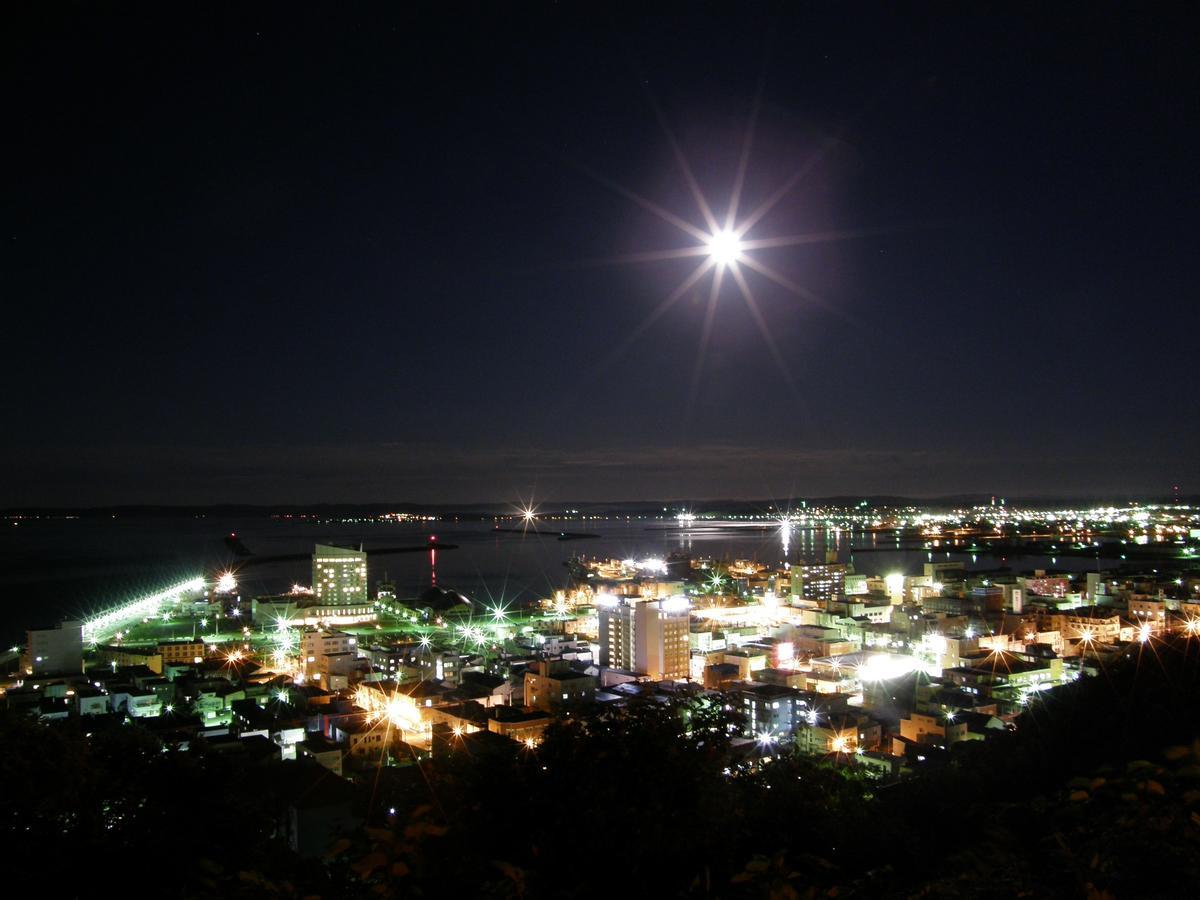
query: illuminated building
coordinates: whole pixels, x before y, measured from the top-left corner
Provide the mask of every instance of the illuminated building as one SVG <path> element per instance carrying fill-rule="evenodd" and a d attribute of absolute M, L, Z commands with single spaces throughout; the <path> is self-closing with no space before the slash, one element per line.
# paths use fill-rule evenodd
<path fill-rule="evenodd" d="M 21 661 L 21 667 L 27 674 L 40 675 L 51 673 L 80 673 L 83 669 L 83 622 L 74 620 L 62 622 L 58 627 L 30 629 L 26 634 L 26 648 Z"/>
<path fill-rule="evenodd" d="M 541 711 L 524 710 L 509 706 L 499 706 L 490 710 L 487 724 L 490 732 L 506 737 L 530 747 L 540 743 L 545 728 L 551 723 L 551 718 Z"/>
<path fill-rule="evenodd" d="M 797 690 L 777 684 L 761 683 L 740 687 L 733 693 L 735 708 L 740 708 L 745 717 L 745 736 L 767 741 L 791 739 L 800 720 L 806 720 L 810 702 Z"/>
<path fill-rule="evenodd" d="M 1131 619 L 1139 626 L 1148 625 L 1151 632 L 1156 634 L 1166 629 L 1166 620 L 1167 604 L 1165 599 L 1157 597 L 1131 596 L 1128 602 L 1128 612 Z"/>
<path fill-rule="evenodd" d="M 597 598 L 600 652 L 601 664 L 607 667 L 628 670 L 635 670 L 635 624 L 634 607 L 627 602 L 619 602 L 613 597 L 603 595 Z"/>
<path fill-rule="evenodd" d="M 892 739 L 892 755 L 904 755 L 906 745 L 929 746 L 944 746 L 951 742 L 947 736 L 947 727 L 953 721 L 949 716 L 926 714 L 914 712 L 910 717 L 899 719 L 900 733 Z"/>
<path fill-rule="evenodd" d="M 846 574 L 844 582 L 844 591 L 847 596 L 855 596 L 869 593 L 868 582 L 868 576 L 861 574 L 850 575 Z"/>
<path fill-rule="evenodd" d="M 1110 608 L 1091 606 L 1053 612 L 1038 612 L 1038 630 L 1043 631 L 1058 631 L 1066 641 L 1075 640 L 1087 643 L 1110 643 L 1119 639 L 1121 627 L 1120 615 Z"/>
<path fill-rule="evenodd" d="M 332 726 L 333 738 L 337 743 L 345 747 L 347 753 L 354 757 L 371 756 L 379 756 L 388 749 L 394 739 L 391 724 L 386 718 L 374 719 L 364 716 L 352 716 L 340 719 Z"/>
<path fill-rule="evenodd" d="M 226 699 L 228 695 L 234 692 L 231 686 L 223 684 L 214 684 L 210 682 L 201 687 L 196 688 L 194 694 L 184 698 L 191 702 L 193 712 L 205 720 L 217 720 L 226 719 L 228 713 Z"/>
<path fill-rule="evenodd" d="M 417 642 L 386 647 L 376 646 L 365 648 L 360 647 L 360 651 L 371 663 L 372 667 L 385 673 L 397 681 L 420 676 L 419 660 L 421 647 Z"/>
<path fill-rule="evenodd" d="M 469 657 L 456 651 L 448 650 L 431 650 L 420 654 L 417 664 L 420 671 L 420 677 L 427 680 L 431 679 L 451 685 L 458 685 L 462 668 Z"/>
<path fill-rule="evenodd" d="M 752 678 L 752 673 L 767 668 L 771 661 L 769 652 L 760 649 L 750 648 L 740 648 L 733 650 L 727 650 L 723 655 L 722 664 L 737 666 L 739 680 L 747 681 Z"/>
<path fill-rule="evenodd" d="M 489 710 L 477 702 L 465 701 L 432 708 L 426 713 L 432 727 L 432 732 L 435 742 L 442 730 L 439 726 L 449 726 L 451 736 L 458 737 L 487 729 Z"/>
<path fill-rule="evenodd" d="M 916 651 L 917 656 L 927 665 L 926 671 L 930 674 L 938 674 L 947 669 L 961 666 L 965 657 L 979 650 L 979 639 L 974 637 L 969 638 L 935 633 L 927 633 L 921 639 Z"/>
<path fill-rule="evenodd" d="M 359 604 L 344 604 L 332 602 L 317 604 L 313 594 L 294 594 L 257 598 L 253 602 L 255 620 L 269 622 L 290 627 L 318 627 L 362 624 L 377 621 L 378 613 L 374 605 L 366 602 Z"/>
<path fill-rule="evenodd" d="M 1043 658 L 1000 651 L 978 651 L 963 657 L 960 666 L 944 669 L 943 676 L 945 683 L 980 700 L 992 700 L 1009 703 L 1012 712 L 1027 695 L 1062 683 L 1063 677 L 1062 659 L 1055 657 Z"/>
<path fill-rule="evenodd" d="M 1086 579 L 1086 598 L 1090 603 L 1097 604 L 1101 603 L 1101 598 L 1105 598 L 1109 596 L 1110 592 L 1109 584 L 1105 582 L 1102 574 L 1098 572 L 1088 572 L 1085 577 Z"/>
<path fill-rule="evenodd" d="M 792 568 L 791 592 L 793 596 L 813 601 L 827 601 L 844 595 L 846 575 L 844 564 L 834 563 L 825 564 L 803 564 Z"/>
<path fill-rule="evenodd" d="M 799 689 L 804 689 L 807 684 L 807 673 L 791 668 L 766 667 L 753 672 L 752 679 L 757 682 Z"/>
<path fill-rule="evenodd" d="M 617 598 L 610 595 L 602 595 L 597 598 L 602 666 L 645 673 L 653 680 L 673 680 L 689 678 L 689 626 L 690 618 L 688 602 L 683 596 L 662 600 L 650 600 L 639 598 Z"/>
<path fill-rule="evenodd" d="M 336 631 L 305 631 L 301 643 L 301 655 L 306 676 L 313 677 L 325 667 L 324 657 L 335 654 L 350 653 L 357 655 L 357 641 L 352 635 Z"/>
<path fill-rule="evenodd" d="M 875 599 L 867 596 L 853 599 L 849 597 L 832 599 L 825 602 L 825 611 L 838 614 L 838 618 L 835 622 L 845 619 L 865 620 L 874 624 L 884 624 L 890 622 L 894 607 L 884 598 Z M 826 624 L 819 620 L 817 624 Z"/>
<path fill-rule="evenodd" d="M 1034 577 L 1019 578 L 1018 582 L 1022 583 L 1027 595 L 1046 596 L 1061 598 L 1065 597 L 1070 587 L 1070 580 L 1064 576 L 1050 577 L 1045 576 L 1044 572 L 1040 572 Z"/>
<path fill-rule="evenodd" d="M 456 689 L 461 696 L 474 700 L 487 708 L 508 707 L 513 703 L 515 685 L 503 676 L 476 671 L 464 671 Z"/>
<path fill-rule="evenodd" d="M 164 665 L 190 665 L 200 663 L 207 654 L 205 643 L 201 640 L 178 640 L 158 643 L 157 650 Z"/>
<path fill-rule="evenodd" d="M 812 717 L 799 720 L 796 732 L 796 744 L 800 752 L 812 755 L 841 754 L 853 754 L 858 750 L 878 746 L 882 736 L 882 729 L 879 723 L 864 715 L 844 714 L 828 719 L 820 713 L 815 713 Z"/>
<path fill-rule="evenodd" d="M 318 658 L 318 671 L 311 676 L 327 689 L 339 690 L 348 688 L 352 680 L 366 673 L 370 665 L 369 660 L 359 658 L 356 651 L 347 651 L 321 654 Z"/>
<path fill-rule="evenodd" d="M 524 700 L 525 706 L 548 711 L 554 710 L 562 706 L 588 699 L 594 695 L 598 684 L 597 677 L 573 670 L 566 660 L 538 661 L 535 671 L 526 671 L 524 677 Z"/>
<path fill-rule="evenodd" d="M 793 649 L 796 654 L 826 657 L 836 657 L 861 650 L 862 641 L 860 636 L 854 635 L 845 636 L 844 630 L 840 628 L 806 624 L 790 630 L 789 636 L 793 644 Z"/>
<path fill-rule="evenodd" d="M 433 681 L 416 681 L 398 686 L 393 690 L 384 689 L 380 684 L 360 684 L 354 695 L 354 704 L 369 713 L 372 718 L 387 721 L 404 732 L 404 740 L 409 742 L 427 733 L 432 723 L 430 715 L 432 709 L 448 705 L 458 699 L 451 689 Z"/>
<path fill-rule="evenodd" d="M 950 594 L 933 596 L 925 595 L 921 601 L 921 608 L 928 613 L 951 615 L 983 617 L 988 614 L 997 614 L 1002 612 L 1004 607 L 1004 594 L 1001 588 L 997 586 L 977 587 L 960 596 Z"/>
<path fill-rule="evenodd" d="M 78 713 L 82 716 L 107 714 L 111 711 L 110 698 L 108 694 L 97 689 L 81 687 L 74 690 Z"/>
<path fill-rule="evenodd" d="M 367 554 L 360 550 L 317 544 L 312 557 L 312 576 L 313 590 L 319 605 L 360 605 L 368 603 Z"/>

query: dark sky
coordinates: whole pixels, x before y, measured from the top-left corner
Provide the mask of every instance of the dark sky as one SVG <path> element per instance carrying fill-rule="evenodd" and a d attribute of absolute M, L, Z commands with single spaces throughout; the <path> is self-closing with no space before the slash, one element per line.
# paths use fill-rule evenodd
<path fill-rule="evenodd" d="M 3 404 L 0 504 L 551 500 L 665 497 L 797 497 L 847 493 L 1158 494 L 1200 486 L 1200 368 L 1197 364 L 1198 46 L 1193 23 L 1162 5 L 982 14 L 951 6 L 824 5 L 781 13 L 697 4 L 688 15 L 636 18 L 599 6 L 380 7 L 219 9 L 28 4 L 11 11 L 4 31 Z M 749 270 L 746 279 L 782 360 L 776 360 L 734 282 L 724 280 L 703 365 L 696 367 L 711 279 L 703 279 L 631 343 L 627 341 L 698 260 L 606 265 L 597 260 L 698 243 L 605 184 L 604 178 L 702 225 L 655 108 L 657 104 L 714 209 L 723 216 L 759 84 L 761 103 L 741 208 L 748 213 L 803 167 L 806 173 L 747 237 L 845 231 L 849 239 L 754 251 L 754 256 L 823 300 L 804 300 Z"/>

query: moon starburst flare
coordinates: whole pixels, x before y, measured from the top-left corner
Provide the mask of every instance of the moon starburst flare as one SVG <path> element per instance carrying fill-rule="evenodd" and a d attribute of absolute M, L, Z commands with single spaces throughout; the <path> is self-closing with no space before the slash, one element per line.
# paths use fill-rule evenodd
<path fill-rule="evenodd" d="M 723 289 L 731 281 L 762 337 L 770 358 L 797 400 L 804 402 L 746 270 L 814 307 L 837 313 L 841 312 L 813 290 L 793 280 L 759 258 L 763 251 L 842 240 L 878 233 L 880 229 L 825 231 L 786 235 L 751 234 L 752 229 L 759 231 L 770 212 L 801 183 L 831 146 L 827 140 L 784 181 L 746 215 L 739 219 L 760 102 L 756 97 L 747 126 L 723 223 L 719 220 L 658 105 L 651 99 L 652 106 L 701 219 L 695 223 L 586 166 L 578 166 L 584 173 L 681 232 L 695 243 L 680 247 L 642 251 L 592 262 L 612 263 L 655 263 L 700 257 L 678 285 L 635 327 L 600 365 L 601 370 L 614 363 L 682 298 L 708 278 L 708 300 L 702 320 L 700 342 L 691 378 L 689 410 L 698 396 L 704 363 Z"/>
<path fill-rule="evenodd" d="M 731 230 L 723 229 L 712 235 L 707 242 L 707 247 L 710 257 L 718 267 L 723 267 L 736 262 L 741 258 L 742 244 L 737 234 Z"/>

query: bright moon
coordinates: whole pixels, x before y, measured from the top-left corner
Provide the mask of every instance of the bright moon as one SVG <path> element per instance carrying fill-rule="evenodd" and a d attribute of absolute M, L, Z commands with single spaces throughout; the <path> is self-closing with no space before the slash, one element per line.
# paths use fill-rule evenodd
<path fill-rule="evenodd" d="M 720 266 L 725 266 L 738 261 L 740 258 L 742 246 L 737 234 L 731 230 L 725 229 L 714 234 L 707 240 L 709 253 L 713 261 Z"/>

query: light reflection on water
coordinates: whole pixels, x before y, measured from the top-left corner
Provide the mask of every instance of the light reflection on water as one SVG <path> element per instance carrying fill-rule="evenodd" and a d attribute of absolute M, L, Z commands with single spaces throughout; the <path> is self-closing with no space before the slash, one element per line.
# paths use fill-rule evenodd
<path fill-rule="evenodd" d="M 435 563 L 429 552 L 368 557 L 371 586 L 388 574 L 401 597 L 417 596 L 433 582 L 485 600 L 521 603 L 541 597 L 566 584 L 566 562 L 575 555 L 621 558 L 664 557 L 673 551 L 730 559 L 752 559 L 770 565 L 824 560 L 828 551 L 868 576 L 897 571 L 917 573 L 930 554 L 921 543 L 896 543 L 892 533 L 837 531 L 764 523 L 752 527 L 699 524 L 685 531 L 666 521 L 540 522 L 525 533 L 494 533 L 490 522 L 376 523 L 331 524 L 263 518 L 136 518 L 33 521 L 8 528 L 0 538 L 0 629 L 7 644 L 31 624 L 45 624 L 198 574 L 213 575 L 233 559 L 223 540 L 234 531 L 256 556 L 310 553 L 315 542 L 362 544 L 365 549 L 425 545 L 433 534 L 439 544 L 459 547 L 438 551 Z M 237 573 L 243 597 L 275 593 L 311 579 L 307 559 L 244 564 Z M 1009 566 L 1018 571 L 1048 565 L 1045 556 L 1002 559 L 980 551 L 974 560 L 962 550 L 950 555 L 941 548 L 932 552 L 933 560 L 956 559 L 977 570 Z M 1096 567 L 1094 560 L 1061 558 L 1058 567 L 1081 571 Z M 599 535 L 595 538 L 558 541 L 559 529 Z"/>

